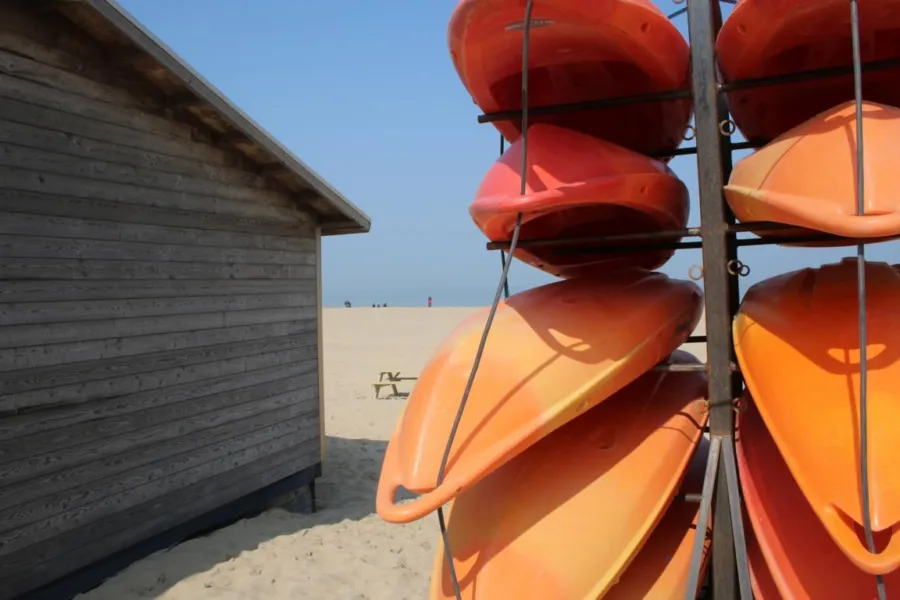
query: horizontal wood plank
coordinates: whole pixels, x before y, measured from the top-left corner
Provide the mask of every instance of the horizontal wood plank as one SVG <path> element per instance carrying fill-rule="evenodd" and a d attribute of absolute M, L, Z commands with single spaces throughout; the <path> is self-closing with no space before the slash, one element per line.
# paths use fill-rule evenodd
<path fill-rule="evenodd" d="M 231 200 L 277 207 L 291 206 L 294 201 L 286 194 L 263 188 L 231 185 L 200 177 L 185 176 L 152 169 L 140 168 L 118 162 L 104 161 L 62 153 L 59 148 L 48 151 L 29 146 L 0 142 L 0 164 L 13 168 L 39 171 L 158 190 L 177 192 L 211 198 Z"/>
<path fill-rule="evenodd" d="M 178 297 L 134 299 L 99 300 L 88 303 L 79 300 L 71 301 L 24 303 L 0 303 L 0 326 L 14 326 L 99 320 L 123 319 L 142 317 L 269 309 L 298 308 L 308 306 L 315 306 L 316 298 L 314 294 L 271 294 L 261 295 Z"/>
<path fill-rule="evenodd" d="M 18 80 L 0 75 L 0 113 L 4 120 L 43 128 L 47 130 L 69 134 L 104 142 L 127 146 L 167 156 L 197 160 L 216 166 L 232 166 L 237 164 L 237 157 L 203 144 L 195 143 L 188 143 L 184 140 L 163 136 L 136 136 L 136 130 L 130 127 L 85 117 L 73 113 L 74 107 L 67 105 L 66 111 L 49 109 L 36 104 L 33 97 L 22 98 L 17 92 L 22 87 Z"/>
<path fill-rule="evenodd" d="M 0 372 L 95 360 L 197 347 L 302 333 L 315 326 L 303 320 L 285 322 L 161 334 L 141 336 L 121 339 L 117 338 L 22 348 L 0 349 Z M 0 411 L 10 409 L 7 398 L 3 396 L 0 400 Z"/>
<path fill-rule="evenodd" d="M 17 482 L 29 481 L 36 486 L 38 481 L 45 481 L 48 476 L 54 480 L 54 485 L 78 485 L 72 481 L 91 481 L 125 469 L 124 465 L 138 466 L 143 463 L 134 461 L 151 459 L 165 452 L 174 440 L 228 423 L 241 421 L 266 412 L 308 401 L 318 400 L 315 386 L 271 396 L 257 397 L 258 390 L 253 389 L 240 392 L 252 400 L 223 407 L 170 423 L 164 423 L 112 437 L 91 440 L 84 444 L 59 450 L 51 449 L 47 452 L 27 458 L 0 463 L 0 478 L 5 484 L 0 490 L 0 506 L 19 499 L 23 492 L 14 486 Z"/>
<path fill-rule="evenodd" d="M 268 220 L 190 211 L 185 210 L 128 204 L 112 200 L 104 200 L 4 189 L 0 189 L 0 211 L 52 217 L 68 217 L 130 225 L 139 224 L 229 233 L 236 232 L 274 238 L 284 238 L 287 244 L 291 238 L 304 240 L 309 238 L 310 226 L 297 222 L 276 222 Z"/>
<path fill-rule="evenodd" d="M 315 463 L 318 446 L 317 440 L 303 443 L 297 446 L 239 466 L 217 477 L 201 481 L 88 526 L 76 529 L 51 540 L 36 544 L 0 563 L 0 585 L 13 594 L 18 594 L 90 564 L 126 547 L 250 493 L 287 477 Z"/>
<path fill-rule="evenodd" d="M 221 184 L 256 189 L 267 189 L 269 185 L 265 177 L 249 171 L 200 160 L 205 152 L 201 151 L 199 158 L 195 153 L 194 158 L 182 158 L 145 150 L 138 146 L 117 144 L 51 129 L 39 124 L 21 123 L 5 119 L 0 114 L 0 142 L 35 148 L 76 157 L 128 165 L 139 168 L 204 179 Z M 0 87 L 4 77 L 0 76 Z M 59 116 L 54 113 L 50 118 Z M 33 121 L 38 121 L 36 114 Z"/>
<path fill-rule="evenodd" d="M 306 237 L 299 231 L 291 237 L 217 231 L 208 229 L 138 223 L 131 223 L 126 226 L 116 221 L 13 212 L 0 210 L 0 233 L 21 236 L 50 236 L 67 239 L 81 239 L 213 247 L 306 253 L 315 252 L 314 229 L 310 228 Z"/>
<path fill-rule="evenodd" d="M 192 140 L 192 126 L 159 116 L 146 111 L 90 98 L 5 74 L 0 74 L 0 93 L 5 97 L 22 101 L 38 106 L 70 113 L 84 117 L 131 128 L 137 131 L 153 133 L 164 136 L 178 138 L 188 141 Z M 0 31 L 0 48 L 7 49 L 16 34 Z"/>
<path fill-rule="evenodd" d="M 307 403 L 267 412 L 249 419 L 239 427 L 234 424 L 201 433 L 191 439 L 183 438 L 171 441 L 179 452 L 167 451 L 159 456 L 142 456 L 149 461 L 133 468 L 53 491 L 53 487 L 43 486 L 40 496 L 18 485 L 23 501 L 0 511 L 0 557 L 19 550 L 25 545 L 39 542 L 49 537 L 171 491 L 200 479 L 217 475 L 216 464 L 209 461 L 280 438 L 293 446 L 318 436 L 318 431 L 309 427 L 317 424 L 316 415 Z M 204 472 L 190 469 L 208 464 Z"/>
<path fill-rule="evenodd" d="M 54 67 L 50 66 L 4 50 L 0 50 L 0 73 L 41 84 L 52 88 L 77 94 L 83 97 L 125 106 L 150 108 L 154 106 L 153 100 L 149 98 L 143 98 L 139 95 L 131 93 L 121 87 L 109 85 Z"/>
<path fill-rule="evenodd" d="M 277 323 L 316 318 L 315 305 L 285 308 L 224 311 L 189 314 L 185 312 L 154 317 L 112 318 L 93 321 L 83 320 L 60 323 L 46 323 L 6 326 L 0 339 L 0 348 L 27 348 L 114 338 L 122 341 L 126 338 L 181 332 L 195 333 L 204 330 L 237 327 L 267 323 Z"/>
<path fill-rule="evenodd" d="M 93 260 L 38 258 L 8 258 L 0 262 L 0 279 L 48 280 L 117 279 L 183 279 L 187 280 L 212 279 L 314 279 L 316 267 L 300 265 L 223 264 L 207 263 L 180 263 L 118 260 Z"/>
<path fill-rule="evenodd" d="M 243 218 L 266 220 L 278 223 L 310 223 L 310 217 L 299 209 L 292 206 L 270 206 L 261 204 L 137 186 L 131 184 L 114 182 L 56 173 L 52 171 L 22 169 L 8 164 L 18 162 L 0 151 L 0 178 L 6 189 L 27 192 L 114 201 L 130 205 L 150 206 Z"/>
<path fill-rule="evenodd" d="M 315 345 L 298 348 L 246 356 L 159 371 L 95 381 L 85 391 L 77 385 L 12 394 L 4 401 L 10 404 L 26 406 L 20 413 L 0 419 L 0 443 L 5 445 L 22 437 L 34 436 L 98 419 L 161 407 L 170 404 L 305 374 L 316 368 L 317 362 Z M 121 394 L 116 390 L 127 390 Z"/>
<path fill-rule="evenodd" d="M 85 397 L 86 401 L 101 399 L 104 392 L 114 395 L 136 392 L 145 387 L 159 388 L 172 383 L 181 383 L 185 373 L 172 371 L 194 365 L 209 363 L 223 363 L 227 360 L 265 355 L 269 353 L 286 352 L 309 346 L 315 346 L 317 341 L 313 327 L 308 325 L 310 330 L 298 334 L 250 340 L 240 340 L 235 342 L 116 358 L 91 361 L 82 361 L 74 364 L 6 372 L 0 380 L 0 395 L 33 390 L 40 394 L 50 395 L 67 386 L 79 386 L 74 393 Z M 134 380 L 130 387 L 121 387 L 114 384 L 115 378 L 125 378 L 146 372 L 153 379 L 143 383 Z M 88 386 L 89 382 L 98 382 L 104 387 L 93 389 Z"/>
<path fill-rule="evenodd" d="M 88 300 L 158 298 L 190 296 L 245 295 L 252 292 L 260 295 L 294 293 L 306 294 L 315 292 L 315 279 L 294 279 L 288 280 L 266 279 L 222 280 L 205 280 L 31 280 L 3 281 L 0 285 L 0 303 L 37 303 L 62 299 L 73 300 Z"/>
<path fill-rule="evenodd" d="M 244 381 L 233 389 L 205 395 L 195 395 L 187 399 L 182 398 L 175 402 L 155 403 L 148 406 L 138 404 L 129 410 L 34 434 L 23 440 L 0 441 L 0 461 L 7 462 L 39 456 L 51 450 L 58 451 L 82 444 L 87 440 L 105 438 L 121 435 L 144 428 L 169 423 L 224 408 L 270 397 L 315 385 L 316 375 L 300 364 L 296 363 L 282 370 L 286 377 L 255 384 L 251 381 Z M 94 402 L 82 408 L 97 408 Z M 140 402 L 141 398 L 138 394 L 136 399 Z"/>
<path fill-rule="evenodd" d="M 118 260 L 158 262 L 278 265 L 315 265 L 315 251 L 299 252 L 204 246 L 184 244 L 163 244 L 152 242 L 131 242 L 23 235 L 0 234 L 0 258 L 50 258 L 92 260 Z"/>

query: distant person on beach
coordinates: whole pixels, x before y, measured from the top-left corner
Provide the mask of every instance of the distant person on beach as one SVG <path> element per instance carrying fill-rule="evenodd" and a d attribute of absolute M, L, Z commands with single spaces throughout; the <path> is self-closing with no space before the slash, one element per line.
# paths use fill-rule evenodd
<path fill-rule="evenodd" d="M 345 300 L 344 304 L 345 308 L 351 308 L 351 303 L 349 300 Z"/>
<path fill-rule="evenodd" d="M 430 309 L 432 306 L 432 298 L 430 295 L 427 300 L 427 305 Z"/>

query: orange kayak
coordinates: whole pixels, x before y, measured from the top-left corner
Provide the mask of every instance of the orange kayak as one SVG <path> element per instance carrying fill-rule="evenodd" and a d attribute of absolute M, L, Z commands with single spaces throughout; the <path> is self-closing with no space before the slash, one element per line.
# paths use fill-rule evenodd
<path fill-rule="evenodd" d="M 463 598 L 470 600 L 505 598 L 545 600 L 595 599 L 615 588 L 619 597 L 633 599 L 649 597 L 635 593 L 650 590 L 655 582 L 626 574 L 636 566 L 636 575 L 664 576 L 671 585 L 683 580 L 682 588 L 653 598 L 684 597 L 683 587 L 687 579 L 687 565 L 682 555 L 667 573 L 665 550 L 674 551 L 693 538 L 692 523 L 699 505 L 680 502 L 671 506 L 682 509 L 662 532 L 661 547 L 643 546 L 672 501 L 700 438 L 705 420 L 706 375 L 699 373 L 649 372 L 602 404 L 542 439 L 454 500 L 448 520 L 448 537 Z M 431 600 L 453 599 L 454 593 L 444 550 L 441 544 L 433 567 Z M 695 461 L 691 492 L 700 492 L 708 443 L 704 443 Z M 675 361 L 696 363 L 694 356 L 678 352 Z M 635 558 L 647 552 L 643 564 Z"/>
<path fill-rule="evenodd" d="M 716 43 L 716 53 L 723 78 L 726 82 L 852 65 L 850 10 L 848 0 L 740 0 L 723 26 Z M 735 91 L 727 95 L 732 118 L 747 140 L 769 141 L 822 111 L 854 98 L 853 75 L 843 76 Z M 876 2 L 859 2 L 861 59 L 866 62 L 900 57 L 900 0 L 880 0 Z M 863 98 L 900 107 L 900 68 L 863 72 Z"/>
<path fill-rule="evenodd" d="M 513 144 L 492 167 L 483 181 L 468 211 L 477 225 L 491 241 L 505 241 L 511 239 L 518 213 L 523 212 L 520 240 L 551 238 L 559 239 L 659 231 L 685 228 L 689 213 L 688 189 L 663 163 L 590 136 L 548 125 L 535 125 L 529 129 L 529 151 L 530 167 L 526 180 L 526 196 L 520 196 L 521 140 Z M 587 268 L 602 270 L 632 266 L 654 269 L 663 265 L 675 252 L 670 249 L 637 253 L 596 253 L 597 244 L 579 244 L 575 246 L 542 246 L 516 249 L 515 256 L 526 263 L 561 277 L 577 276 Z"/>
<path fill-rule="evenodd" d="M 698 523 L 699 504 L 676 499 L 669 507 L 661 520 L 621 577 L 603 596 L 604 600 L 683 600 L 690 573 L 690 561 Z M 708 441 L 701 437 L 699 443 L 680 488 L 682 494 L 701 494 L 704 472 L 708 450 Z M 702 584 L 708 565 L 710 542 L 707 536 L 703 551 L 699 580 Z"/>
<path fill-rule="evenodd" d="M 848 102 L 822 113 L 793 129 L 737 164 L 725 189 L 725 196 L 737 218 L 743 221 L 773 221 L 852 238 L 880 238 L 900 235 L 900 180 L 897 176 L 897 141 L 900 137 L 900 109 L 868 102 L 863 105 L 865 200 L 865 215 L 857 216 L 856 128 L 855 103 Z M 857 240 L 846 240 L 831 245 L 854 245 Z"/>
<path fill-rule="evenodd" d="M 737 446 L 737 458 L 745 503 L 754 534 L 748 537 L 748 553 L 757 597 L 772 600 L 787 598 L 794 600 L 873 600 L 877 598 L 875 576 L 856 567 L 834 544 L 797 485 L 751 399 L 745 395 L 746 408 L 739 416 L 740 433 Z M 884 577 L 889 599 L 900 593 L 900 570 Z"/>
<path fill-rule="evenodd" d="M 410 522 L 433 511 L 549 433 L 626 386 L 670 354 L 685 341 L 700 318 L 702 298 L 699 288 L 689 281 L 674 280 L 660 273 L 634 269 L 615 272 L 601 279 L 575 279 L 556 282 L 516 294 L 499 305 L 482 359 L 452 449 L 442 485 L 436 486 L 440 463 L 470 372 L 488 313 L 486 309 L 465 320 L 438 348 L 420 375 L 386 450 L 376 498 L 377 513 L 389 522 Z M 423 495 L 400 506 L 393 501 L 400 486 Z"/>
<path fill-rule="evenodd" d="M 900 446 L 897 442 L 896 424 L 900 421 L 900 321 L 896 316 L 900 300 L 900 272 L 885 263 L 868 263 L 866 270 L 868 323 L 868 461 L 872 526 L 879 552 L 872 555 L 863 542 L 859 455 L 859 350 L 857 318 L 857 260 L 846 259 L 840 263 L 796 271 L 758 283 L 747 291 L 733 327 L 737 356 L 748 387 L 765 422 L 801 490 L 836 543 L 858 568 L 873 574 L 886 574 L 900 567 Z"/>
<path fill-rule="evenodd" d="M 529 108 L 640 94 L 690 89 L 688 43 L 678 30 L 650 0 L 605 0 L 601 3 L 578 0 L 534 0 L 530 33 Z M 461 0 L 450 19 L 448 34 L 449 47 L 454 67 L 475 103 L 485 112 L 521 109 L 522 49 L 525 2 L 518 0 Z M 691 117 L 691 101 L 684 99 L 674 101 L 652 102 L 551 115 L 531 115 L 530 124 L 547 123 L 572 129 L 644 153 L 675 149 L 682 141 Z M 520 136 L 520 117 L 494 123 L 507 140 L 514 143 Z"/>
<path fill-rule="evenodd" d="M 752 592 L 754 600 L 781 600 L 782 596 L 778 589 L 766 564 L 764 556 L 752 528 L 750 521 L 745 516 L 744 525 L 747 553 L 750 571 Z"/>

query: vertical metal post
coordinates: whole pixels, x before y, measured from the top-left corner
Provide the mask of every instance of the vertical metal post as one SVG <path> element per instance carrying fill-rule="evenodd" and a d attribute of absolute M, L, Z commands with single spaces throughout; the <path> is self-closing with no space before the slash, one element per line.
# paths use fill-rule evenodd
<path fill-rule="evenodd" d="M 508 299 L 510 295 L 508 278 L 504 280 L 504 298 Z M 506 258 L 505 253 L 502 249 L 500 252 L 501 264 L 501 269 L 505 271 L 506 269 Z M 501 157 L 505 150 L 505 140 L 502 134 L 500 134 L 500 153 Z M 512 256 L 510 256 L 510 260 L 512 260 Z"/>
<path fill-rule="evenodd" d="M 734 384 L 730 367 L 732 348 L 731 330 L 732 312 L 732 286 L 727 267 L 729 252 L 734 240 L 727 230 L 727 212 L 722 193 L 724 181 L 722 165 L 722 136 L 719 127 L 719 95 L 714 56 L 715 16 L 713 5 L 718 0 L 688 0 L 688 21 L 691 46 L 692 88 L 694 102 L 704 278 L 709 371 L 710 435 L 724 438 L 724 444 L 733 444 L 734 416 L 733 404 Z M 725 468 L 718 469 L 714 513 L 712 548 L 712 592 L 716 600 L 737 598 L 736 563 Z"/>

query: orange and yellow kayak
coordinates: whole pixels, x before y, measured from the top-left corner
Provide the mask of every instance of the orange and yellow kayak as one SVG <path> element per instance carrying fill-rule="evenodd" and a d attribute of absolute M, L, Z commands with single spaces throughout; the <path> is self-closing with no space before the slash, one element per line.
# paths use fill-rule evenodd
<path fill-rule="evenodd" d="M 733 12 L 725 22 L 716 40 L 716 54 L 724 82 L 729 82 L 852 65 L 850 3 L 845 0 L 739 0 Z M 747 139 L 767 142 L 819 113 L 854 98 L 853 73 L 843 75 L 733 91 L 727 97 L 732 118 Z M 858 2 L 861 58 L 863 63 L 900 57 L 900 0 L 878 0 L 878 2 Z M 867 69 L 863 71 L 863 98 L 900 107 L 900 69 L 894 67 L 889 69 Z M 850 156 L 841 156 L 843 169 L 850 161 Z"/>
<path fill-rule="evenodd" d="M 737 448 L 737 458 L 745 503 L 753 531 L 748 537 L 748 553 L 756 597 L 765 600 L 789 599 L 794 600 L 876 600 L 876 577 L 856 567 L 835 545 L 798 486 L 749 396 L 744 395 L 745 408 L 739 416 L 739 432 Z M 900 593 L 900 571 L 894 571 L 885 578 L 888 599 Z"/>
<path fill-rule="evenodd" d="M 448 519 L 448 539 L 463 598 L 468 600 L 506 598 L 521 600 L 593 600 L 612 590 L 619 598 L 683 598 L 698 505 L 681 502 L 672 505 L 672 518 L 659 523 L 665 528 L 652 532 L 672 501 L 699 440 L 705 420 L 706 376 L 701 373 L 650 372 L 588 412 L 558 429 L 455 498 Z M 455 596 L 442 544 L 435 559 L 431 589 L 431 600 L 450 600 Z M 696 455 L 690 492 L 700 492 L 708 443 Z M 673 361 L 698 363 L 692 355 L 678 352 Z M 670 588 L 650 594 L 653 588 L 682 585 L 680 589 Z M 657 546 L 644 546 L 649 535 Z"/>
<path fill-rule="evenodd" d="M 785 133 L 768 145 L 737 164 L 725 189 L 725 196 L 736 217 L 742 221 L 771 221 L 852 238 L 880 238 L 900 235 L 900 179 L 896 174 L 898 161 L 897 141 L 900 137 L 900 109 L 868 102 L 863 107 L 865 202 L 865 215 L 857 216 L 856 128 L 855 103 L 849 102 L 826 111 Z M 829 245 L 856 244 L 854 239 L 834 243 Z"/>
<path fill-rule="evenodd" d="M 861 534 L 863 521 L 859 462 L 860 426 L 860 357 L 857 308 L 857 265 L 854 258 L 834 264 L 791 272 L 756 284 L 747 291 L 733 327 L 737 356 L 748 387 L 765 422 L 798 485 L 834 541 L 858 568 L 872 574 L 885 574 L 900 568 L 900 446 L 895 428 L 900 419 L 900 319 L 896 318 L 900 299 L 900 272 L 885 263 L 866 264 L 868 332 L 867 356 L 868 458 L 871 518 L 878 552 L 870 553 Z"/>
<path fill-rule="evenodd" d="M 604 600 L 684 600 L 690 572 L 690 561 L 698 526 L 699 508 L 697 503 L 676 499 L 672 503 L 641 549 L 617 582 L 613 584 L 603 596 Z M 708 453 L 708 441 L 701 437 L 680 488 L 682 494 L 701 494 L 704 470 Z M 708 566 L 710 543 L 710 531 L 708 526 L 705 531 L 705 543 L 701 560 L 699 580 L 701 586 Z"/>
<path fill-rule="evenodd" d="M 575 279 L 556 282 L 516 294 L 500 304 L 453 445 L 442 485 L 437 485 L 440 464 L 475 357 L 488 311 L 484 310 L 465 320 L 438 348 L 421 373 L 386 450 L 376 498 L 377 513 L 388 522 L 410 522 L 433 511 L 549 433 L 623 388 L 669 355 L 686 340 L 700 318 L 702 299 L 700 289 L 690 281 L 674 280 L 660 273 L 634 269 L 613 272 L 601 279 Z M 421 495 L 410 503 L 395 504 L 395 493 L 402 486 Z"/>
<path fill-rule="evenodd" d="M 520 240 L 549 238 L 568 239 L 617 234 L 642 233 L 685 228 L 689 214 L 688 188 L 663 163 L 590 136 L 550 125 L 535 125 L 529 129 L 528 153 L 530 164 L 526 179 L 526 195 L 520 196 L 522 141 L 515 142 L 499 159 L 485 177 L 469 210 L 477 226 L 493 241 L 506 241 L 512 237 L 518 212 L 523 213 Z M 605 271 L 624 266 L 640 266 L 651 270 L 662 266 L 675 252 L 671 249 L 625 253 L 599 253 L 600 245 L 588 242 L 568 246 L 556 244 L 517 249 L 514 255 L 526 263 L 561 277 L 577 276 L 586 270 Z"/>
<path fill-rule="evenodd" d="M 605 0 L 597 3 L 578 0 L 534 0 L 530 32 L 529 65 L 529 108 L 624 96 L 690 89 L 688 42 L 651 0 Z M 448 35 L 450 53 L 456 71 L 476 104 L 485 112 L 521 110 L 523 29 L 526 3 L 520 0 L 461 0 L 450 19 Z M 690 120 L 692 103 L 688 98 L 669 101 L 636 103 L 590 110 L 530 116 L 529 123 L 548 123 L 581 132 L 646 154 L 674 149 L 681 143 Z M 514 142 L 520 137 L 521 117 L 494 122 L 507 141 Z"/>

